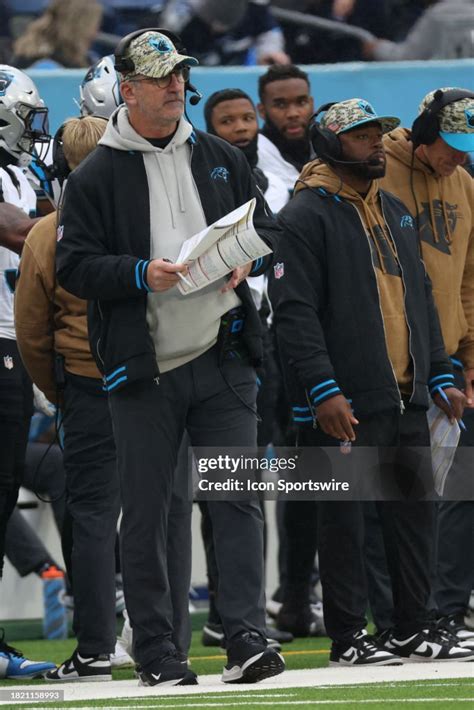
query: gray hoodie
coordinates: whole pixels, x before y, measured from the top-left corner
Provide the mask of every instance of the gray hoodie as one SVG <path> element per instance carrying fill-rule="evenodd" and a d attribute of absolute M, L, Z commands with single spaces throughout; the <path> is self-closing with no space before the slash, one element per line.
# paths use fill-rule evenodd
<path fill-rule="evenodd" d="M 191 170 L 191 148 L 188 142 L 193 127 L 182 117 L 172 139 L 164 149 L 158 148 L 137 133 L 129 123 L 127 107 L 122 106 L 117 109 L 109 123 L 100 143 L 118 150 L 142 152 L 149 188 L 150 200 L 151 250 L 150 259 L 165 258 L 176 261 L 183 242 L 197 232 L 206 227 L 205 216 Z M 147 294 L 147 322 L 154 341 L 159 369 L 162 373 L 183 365 L 199 356 L 215 344 L 219 327 L 221 316 L 241 302 L 233 290 L 221 295 L 220 290 L 225 283 L 223 279 L 195 293 L 183 296 L 176 287 L 164 292 Z"/>

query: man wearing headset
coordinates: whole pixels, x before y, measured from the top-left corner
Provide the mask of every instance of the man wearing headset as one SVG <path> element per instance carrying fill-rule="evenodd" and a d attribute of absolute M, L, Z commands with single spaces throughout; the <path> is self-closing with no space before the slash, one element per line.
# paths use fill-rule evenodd
<path fill-rule="evenodd" d="M 460 488 L 456 488 L 468 472 L 466 467 L 472 467 L 472 448 L 474 439 L 474 181 L 464 168 L 469 152 L 474 151 L 474 93 L 463 89 L 443 88 L 429 93 L 424 97 L 412 129 L 398 128 L 385 136 L 384 143 L 387 156 L 387 173 L 382 182 L 383 188 L 395 194 L 405 203 L 416 220 L 417 236 L 426 268 L 431 281 L 446 349 L 452 360 L 457 386 L 465 392 L 467 399 L 464 421 L 466 429 L 462 431 L 455 461 L 447 482 L 448 487 L 453 483 L 452 500 L 439 504 L 437 547 L 437 570 L 435 588 L 435 600 L 440 618 L 440 626 L 455 634 L 460 642 L 474 644 L 474 632 L 466 628 L 464 618 L 473 584 L 474 556 L 472 533 L 474 518 L 474 502 L 457 500 Z"/>
<path fill-rule="evenodd" d="M 194 446 L 253 446 L 256 441 L 256 378 L 254 368 L 262 356 L 258 317 L 245 277 L 263 273 L 272 257 L 235 269 L 230 277 L 184 298 L 175 287 L 187 272 L 186 264 L 174 263 L 184 240 L 255 196 L 254 228 L 272 246 L 280 233 L 255 184 L 245 157 L 240 151 L 214 137 L 195 130 L 183 116 L 186 90 L 198 93 L 189 83 L 189 68 L 198 62 L 179 49 L 180 40 L 163 29 L 140 30 L 122 39 L 115 52 L 115 67 L 121 76 L 120 91 L 126 105 L 114 112 L 97 151 L 70 176 L 66 190 L 57 254 L 59 284 L 76 295 L 89 300 L 89 332 L 93 351 L 109 395 L 121 484 L 123 516 L 121 527 L 124 591 L 133 633 L 135 658 L 142 684 L 195 684 L 196 676 L 177 654 L 174 633 L 177 619 L 168 579 L 170 560 L 167 555 L 169 509 L 178 448 L 185 428 Z M 223 682 L 254 682 L 284 671 L 282 656 L 266 646 L 263 571 L 263 523 L 257 501 L 209 501 L 214 530 L 216 554 L 220 575 L 218 605 L 226 634 L 228 662 L 223 673 Z M 228 329 L 235 317 L 243 321 L 238 358 L 226 349 Z M 188 550 L 183 549 L 183 577 L 190 577 Z"/>
<path fill-rule="evenodd" d="M 354 453 L 355 464 L 365 452 L 357 447 L 369 447 L 378 457 L 374 466 L 366 458 L 357 483 L 366 489 L 355 491 L 351 500 L 318 501 L 318 545 L 326 630 L 333 641 L 330 658 L 331 665 L 397 665 L 404 660 L 474 660 L 474 651 L 458 647 L 455 641 L 430 628 L 427 607 L 430 590 L 430 560 L 433 532 L 433 503 L 422 500 L 432 487 L 431 461 L 421 448 L 430 446 L 427 423 L 428 383 L 432 384 L 432 400 L 453 420 L 461 417 L 466 397 L 454 387 L 451 363 L 446 355 L 428 280 L 418 253 L 413 220 L 398 198 L 379 190 L 378 179 L 386 173 L 382 136 L 399 124 L 398 118 L 377 116 L 372 106 L 362 99 L 352 99 L 322 107 L 323 119 L 311 127 L 312 144 L 319 158 L 304 168 L 292 199 L 278 214 L 285 234 L 276 255 L 275 275 L 271 292 L 279 348 L 296 423 L 301 427 L 300 442 L 309 447 L 335 447 L 334 455 Z M 376 506 L 382 525 L 395 602 L 394 629 L 380 642 L 366 636 L 367 585 L 363 557 L 363 502 L 379 481 L 381 485 Z M 355 484 L 351 458 L 347 455 L 349 485 Z M 311 476 L 321 474 L 321 465 L 306 472 Z M 418 461 L 411 455 L 408 447 L 417 447 Z M 372 469 L 377 477 L 368 479 Z"/>

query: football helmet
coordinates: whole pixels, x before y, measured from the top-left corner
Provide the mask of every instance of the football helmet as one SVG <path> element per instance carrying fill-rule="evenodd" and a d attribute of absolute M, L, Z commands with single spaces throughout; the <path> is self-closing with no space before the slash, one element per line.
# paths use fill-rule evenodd
<path fill-rule="evenodd" d="M 45 106 L 33 81 L 23 72 L 12 66 L 0 64 L 0 146 L 13 157 L 11 162 L 25 168 L 35 156 L 42 157 L 43 149 L 46 154 L 50 140 L 48 120 L 48 110 Z"/>
<path fill-rule="evenodd" d="M 108 55 L 102 58 L 89 68 L 80 86 L 80 107 L 81 115 L 85 116 L 89 115 L 108 119 L 116 108 L 123 102 L 122 98 L 120 94 L 118 77 L 114 67 L 114 60 L 112 55 Z"/>

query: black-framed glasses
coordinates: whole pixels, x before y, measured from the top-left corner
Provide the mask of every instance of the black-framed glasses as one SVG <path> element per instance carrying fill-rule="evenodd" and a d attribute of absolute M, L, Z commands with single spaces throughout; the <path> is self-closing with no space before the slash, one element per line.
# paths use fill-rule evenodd
<path fill-rule="evenodd" d="M 173 75 L 178 81 L 178 82 L 183 84 L 188 81 L 190 73 L 190 69 L 188 65 L 184 65 L 177 68 L 168 74 L 162 77 L 146 77 L 130 79 L 129 81 L 136 83 L 149 83 L 154 85 L 161 89 L 167 88 L 171 83 Z"/>

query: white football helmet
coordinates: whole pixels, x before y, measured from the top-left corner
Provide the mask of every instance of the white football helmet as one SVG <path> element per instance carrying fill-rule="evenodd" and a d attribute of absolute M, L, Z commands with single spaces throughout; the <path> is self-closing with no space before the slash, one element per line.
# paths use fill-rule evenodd
<path fill-rule="evenodd" d="M 80 86 L 80 107 L 81 115 L 85 116 L 89 115 L 108 119 L 116 108 L 123 102 L 119 88 L 119 79 L 114 67 L 114 59 L 112 55 L 107 55 L 90 67 L 85 76 Z"/>
<path fill-rule="evenodd" d="M 0 146 L 12 156 L 13 162 L 25 168 L 38 152 L 42 153 L 42 145 L 46 150 L 51 138 L 48 132 L 48 111 L 43 102 L 33 81 L 23 72 L 12 66 L 0 64 Z"/>

